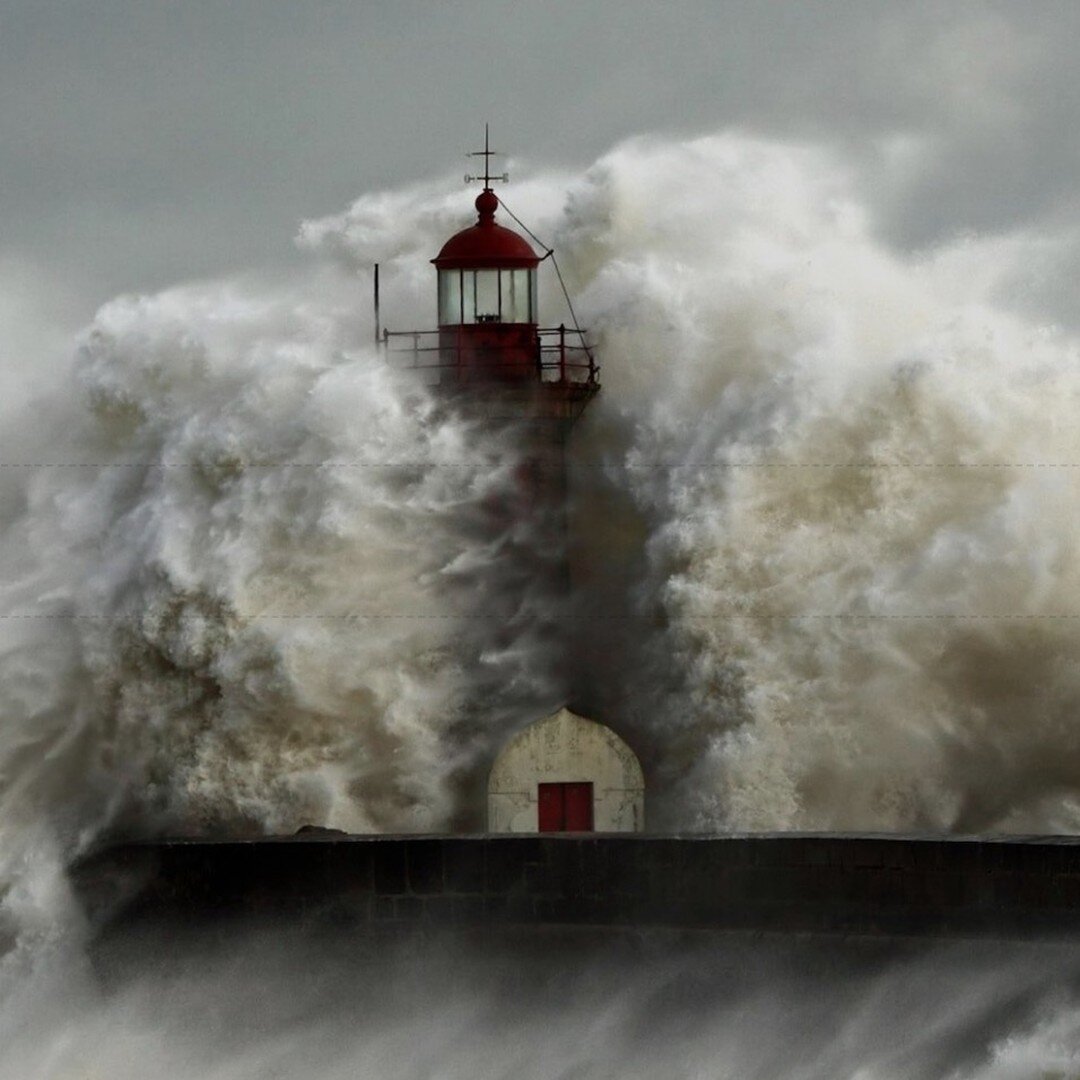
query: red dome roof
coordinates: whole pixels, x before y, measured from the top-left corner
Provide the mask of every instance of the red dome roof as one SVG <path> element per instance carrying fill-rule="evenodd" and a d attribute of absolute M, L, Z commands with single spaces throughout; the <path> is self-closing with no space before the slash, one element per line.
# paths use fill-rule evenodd
<path fill-rule="evenodd" d="M 517 233 L 494 222 L 494 212 L 498 205 L 497 197 L 488 188 L 477 197 L 476 204 L 479 215 L 478 223 L 456 234 L 445 243 L 438 255 L 432 262 L 441 269 L 463 268 L 474 269 L 487 267 L 508 268 L 535 267 L 540 260 L 529 243 Z"/>

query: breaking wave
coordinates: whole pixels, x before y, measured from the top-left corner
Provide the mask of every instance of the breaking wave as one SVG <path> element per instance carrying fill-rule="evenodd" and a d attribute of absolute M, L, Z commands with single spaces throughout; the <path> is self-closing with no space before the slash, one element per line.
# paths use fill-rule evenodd
<path fill-rule="evenodd" d="M 682 143 L 641 139 L 618 147 L 579 178 L 544 172 L 508 192 L 512 210 L 555 247 L 582 320 L 598 338 L 604 389 L 570 440 L 572 595 L 551 586 L 562 551 L 549 529 L 520 510 L 517 433 L 454 412 L 411 372 L 377 354 L 366 310 L 371 262 L 383 265 L 384 311 L 400 330 L 433 322 L 432 253 L 465 219 L 466 198 L 442 182 L 363 197 L 341 215 L 304 224 L 299 241 L 316 265 L 291 289 L 244 281 L 185 286 L 108 303 L 80 339 L 70 391 L 42 405 L 48 429 L 21 432 L 23 458 L 6 469 L 0 723 L 0 836 L 5 985 L 26 997 L 30 969 L 78 928 L 59 867 L 102 834 L 288 832 L 307 822 L 362 832 L 476 827 L 485 766 L 510 731 L 565 702 L 618 728 L 644 759 L 653 826 L 683 829 L 846 829 L 1074 832 L 1080 822 L 1080 589 L 1077 341 L 1012 294 L 1045 237 L 961 238 L 924 252 L 897 252 L 880 238 L 861 178 L 829 151 L 726 134 Z M 1068 1000 L 996 1046 L 993 1070 L 949 1076 L 1026 1076 L 1027 1061 L 1064 1062 L 1076 1015 Z M 547 281 L 545 322 L 565 320 Z M 609 1075 L 568 1061 L 561 1076 Z M 854 1069 L 784 1075 L 895 1075 Z M 93 1019 L 69 1038 L 100 1038 Z"/>

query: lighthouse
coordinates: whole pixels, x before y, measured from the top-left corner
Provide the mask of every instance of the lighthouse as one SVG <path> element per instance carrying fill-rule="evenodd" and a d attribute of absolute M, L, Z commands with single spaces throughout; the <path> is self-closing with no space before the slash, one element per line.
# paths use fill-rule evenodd
<path fill-rule="evenodd" d="M 563 286 L 554 255 L 501 203 L 492 186 L 508 177 L 492 175 L 490 146 L 486 129 L 484 149 L 472 155 L 483 159 L 483 174 L 465 180 L 483 184 L 475 200 L 476 220 L 449 237 L 431 261 L 436 271 L 437 330 L 381 331 L 380 340 L 387 352 L 418 370 L 446 407 L 510 436 L 517 462 L 515 491 L 487 507 L 493 535 L 525 535 L 532 540 L 518 551 L 517 579 L 555 599 L 568 595 L 566 446 L 569 432 L 601 388 L 594 350 L 576 319 L 568 293 L 564 298 L 570 324 L 544 325 L 538 279 L 541 265 L 550 259 L 556 281 Z M 643 824 L 643 772 L 631 750 L 613 730 L 563 708 L 550 716 L 529 717 L 487 765 L 487 828 L 495 832 L 639 831 Z M 542 632 L 558 652 L 566 648 L 565 628 L 556 617 Z M 509 630 L 501 645 L 510 647 L 514 630 Z M 499 218 L 510 218 L 522 231 L 510 227 Z M 497 544 L 506 553 L 513 545 Z"/>

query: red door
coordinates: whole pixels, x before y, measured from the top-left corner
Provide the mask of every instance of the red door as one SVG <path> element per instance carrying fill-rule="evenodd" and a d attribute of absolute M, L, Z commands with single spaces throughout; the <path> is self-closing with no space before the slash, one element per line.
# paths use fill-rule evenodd
<path fill-rule="evenodd" d="M 593 831 L 593 785 L 590 781 L 564 784 L 564 831 L 578 832 Z"/>
<path fill-rule="evenodd" d="M 557 783 L 541 783 L 538 787 L 538 823 L 540 832 L 593 831 L 593 784 L 589 782 L 561 782 Z"/>

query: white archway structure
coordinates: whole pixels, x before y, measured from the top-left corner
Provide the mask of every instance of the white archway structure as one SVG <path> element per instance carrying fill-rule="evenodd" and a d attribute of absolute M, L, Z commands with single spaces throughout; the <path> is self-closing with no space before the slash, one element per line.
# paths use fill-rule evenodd
<path fill-rule="evenodd" d="M 490 832 L 513 833 L 551 831 L 637 832 L 644 828 L 644 785 L 641 767 L 631 748 L 612 730 L 564 708 L 520 731 L 501 751 L 491 771 L 488 788 L 488 828 Z M 568 818 L 552 818 L 552 799 L 561 806 L 565 796 Z"/>

